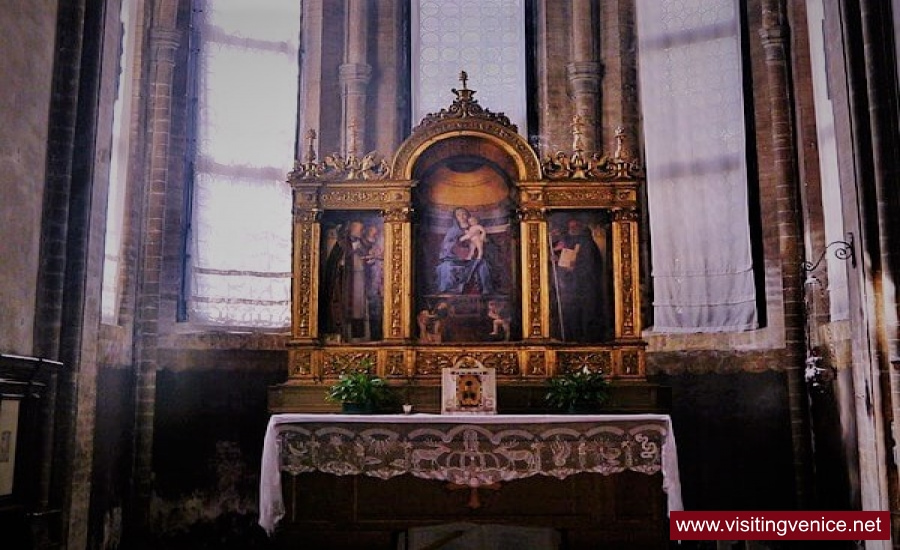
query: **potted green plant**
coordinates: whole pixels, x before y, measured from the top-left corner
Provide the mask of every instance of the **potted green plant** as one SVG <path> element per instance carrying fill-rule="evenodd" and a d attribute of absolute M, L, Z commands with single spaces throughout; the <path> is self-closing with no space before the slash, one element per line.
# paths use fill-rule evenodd
<path fill-rule="evenodd" d="M 564 410 L 569 413 L 590 412 L 597 412 L 607 401 L 609 397 L 609 384 L 601 370 L 592 371 L 586 366 L 581 369 L 556 376 L 549 379 L 549 387 L 544 399 L 550 406 Z"/>
<path fill-rule="evenodd" d="M 329 401 L 342 403 L 342 412 L 349 413 L 363 414 L 375 412 L 388 406 L 394 401 L 391 389 L 386 380 L 370 373 L 368 369 L 342 373 L 338 379 L 327 391 L 325 398 Z"/>

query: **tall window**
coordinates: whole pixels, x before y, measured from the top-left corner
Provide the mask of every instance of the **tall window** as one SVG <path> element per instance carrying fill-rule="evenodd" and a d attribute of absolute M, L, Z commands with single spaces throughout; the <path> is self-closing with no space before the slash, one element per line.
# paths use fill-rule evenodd
<path fill-rule="evenodd" d="M 439 111 L 450 103 L 450 89 L 461 86 L 456 77 L 465 70 L 471 78 L 471 87 L 477 90 L 477 98 L 482 106 L 497 111 L 501 105 L 504 112 L 518 128 L 521 135 L 527 136 L 525 0 L 412 0 L 412 89 L 413 125 L 417 124 L 427 114 Z"/>
<path fill-rule="evenodd" d="M 194 30 L 200 50 L 196 54 L 197 80 L 196 147 L 194 165 L 188 311 L 190 320 L 201 324 L 276 328 L 290 325 L 291 192 L 284 180 L 293 163 L 297 109 L 298 49 L 300 26 L 300 2 L 279 0 L 210 0 L 196 2 Z"/>
<path fill-rule="evenodd" d="M 828 91 L 824 26 L 824 0 L 810 0 L 807 4 L 807 15 L 810 45 L 810 60 L 811 64 L 820 170 L 825 240 L 831 242 L 846 239 L 841 211 L 842 201 L 833 105 Z M 826 260 L 831 320 L 836 321 L 849 319 L 848 278 L 845 262 L 829 254 Z M 896 12 L 894 17 L 900 17 Z M 894 4 L 900 6 L 896 0 Z"/>
<path fill-rule="evenodd" d="M 122 294 L 121 258 L 125 225 L 125 202 L 129 164 L 131 125 L 133 110 L 134 51 L 138 33 L 135 24 L 139 10 L 134 2 L 123 2 L 120 15 L 123 31 L 116 99 L 113 108 L 113 126 L 108 195 L 107 202 L 107 220 L 105 242 L 105 257 L 103 266 L 101 308 L 103 323 L 116 325 Z"/>
<path fill-rule="evenodd" d="M 659 332 L 711 332 L 751 330 L 757 326 L 756 298 L 749 226 L 740 18 L 737 0 L 638 0 L 639 72 L 644 129 L 654 289 L 654 329 Z"/>

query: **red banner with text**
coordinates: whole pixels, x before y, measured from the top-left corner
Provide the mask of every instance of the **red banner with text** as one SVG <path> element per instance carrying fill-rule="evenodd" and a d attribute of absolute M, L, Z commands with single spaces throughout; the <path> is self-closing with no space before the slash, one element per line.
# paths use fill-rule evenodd
<path fill-rule="evenodd" d="M 670 540 L 890 540 L 890 519 L 888 511 L 674 511 L 670 512 Z"/>

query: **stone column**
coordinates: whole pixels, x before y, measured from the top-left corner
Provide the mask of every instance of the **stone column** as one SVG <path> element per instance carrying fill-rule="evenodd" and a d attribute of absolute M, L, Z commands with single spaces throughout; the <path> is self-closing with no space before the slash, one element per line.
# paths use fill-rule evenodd
<path fill-rule="evenodd" d="M 574 105 L 574 114 L 579 116 L 586 122 L 583 141 L 586 152 L 598 150 L 598 125 L 600 85 L 602 74 L 601 64 L 597 61 L 594 34 L 592 0 L 574 0 L 572 4 L 571 30 L 572 34 L 572 54 L 571 61 L 567 66 L 567 75 Z"/>
<path fill-rule="evenodd" d="M 322 108 L 323 86 L 323 57 L 325 49 L 323 46 L 324 18 L 322 2 L 305 2 L 303 8 L 301 27 L 301 65 L 298 118 L 298 125 L 302 136 L 311 131 L 323 133 Z M 301 159 L 304 153 L 304 140 L 297 140 L 296 158 Z M 322 152 L 331 152 L 330 149 Z"/>
<path fill-rule="evenodd" d="M 637 57 L 636 18 L 634 0 L 602 0 L 598 6 L 600 13 L 598 25 L 600 30 L 598 59 L 602 59 L 602 86 L 600 92 L 601 109 L 599 118 L 597 142 L 598 148 L 605 150 L 610 144 L 607 140 L 614 135 L 617 127 L 622 126 L 629 136 L 640 136 L 639 125 L 640 118 L 637 88 Z"/>
<path fill-rule="evenodd" d="M 56 31 L 56 42 L 53 54 L 46 67 L 53 70 L 53 79 L 47 97 L 49 101 L 47 136 L 46 169 L 40 227 L 40 249 L 35 302 L 34 336 L 34 355 L 66 362 L 78 359 L 63 344 L 67 340 L 66 333 L 78 335 L 82 328 L 77 320 L 66 315 L 65 304 L 71 301 L 75 305 L 75 294 L 66 291 L 67 269 L 70 261 L 83 259 L 84 250 L 67 251 L 72 232 L 69 221 L 73 215 L 72 186 L 78 112 L 84 50 L 85 2 L 73 1 L 57 3 L 54 29 L 49 29 L 48 40 Z M 68 466 L 74 449 L 71 439 L 74 428 L 75 373 L 71 372 L 74 364 L 50 376 L 45 400 L 50 406 L 44 410 L 39 421 L 42 426 L 40 462 L 31 466 L 38 475 L 34 516 L 28 520 L 29 528 L 40 536 L 47 537 L 47 533 L 58 531 L 61 542 L 67 526 L 61 512 L 49 513 L 53 508 L 70 508 L 70 474 Z M 39 18 L 32 16 L 23 28 L 37 23 Z M 37 70 L 37 52 L 33 52 L 35 65 L 31 70 Z M 35 172 L 34 178 L 43 178 L 44 174 Z M 23 333 L 22 351 L 27 345 Z M 7 316 L 15 310 L 5 309 Z"/>
<path fill-rule="evenodd" d="M 376 36 L 369 50 L 369 63 L 377 69 L 378 76 L 370 85 L 367 92 L 379 108 L 369 114 L 367 122 L 373 128 L 366 152 L 373 149 L 388 156 L 395 151 L 406 137 L 410 125 L 409 120 L 410 116 L 409 33 L 407 22 L 410 16 L 409 2 L 402 0 L 380 0 L 370 5 L 369 17 L 375 25 Z M 420 121 L 412 121 L 412 126 L 416 125 Z"/>
<path fill-rule="evenodd" d="M 177 28 L 178 0 L 159 0 L 154 6 L 149 38 L 149 69 L 147 86 L 148 118 L 146 124 L 150 131 L 147 137 L 147 163 L 144 175 L 145 184 L 141 231 L 144 237 L 139 255 L 139 277 L 135 320 L 136 415 L 134 490 L 135 500 L 131 515 L 140 531 L 149 518 L 153 484 L 153 447 L 159 326 L 160 319 L 161 271 L 163 257 L 167 188 L 170 158 L 170 135 L 172 124 L 172 93 L 176 54 L 182 36 Z"/>
<path fill-rule="evenodd" d="M 360 153 L 357 149 L 366 147 L 366 110 L 367 88 L 373 68 L 367 63 L 368 19 L 368 0 L 349 0 L 347 13 L 345 62 L 339 67 L 339 78 L 342 92 L 343 110 L 342 142 L 346 153 Z M 352 125 L 357 131 L 348 130 Z"/>
<path fill-rule="evenodd" d="M 811 451 L 810 432 L 804 376 L 805 345 L 803 299 L 803 290 L 799 267 L 803 259 L 801 226 L 799 220 L 799 192 L 796 177 L 796 146 L 793 131 L 792 101 L 790 83 L 790 67 L 787 52 L 789 32 L 785 7 L 783 0 L 762 0 L 762 27 L 759 31 L 765 56 L 765 81 L 771 125 L 771 155 L 772 165 L 770 172 L 776 199 L 776 216 L 779 238 L 779 256 L 782 260 L 782 280 L 784 307 L 785 355 L 785 372 L 787 383 L 797 504 L 802 509 L 809 499 Z"/>
<path fill-rule="evenodd" d="M 896 94 L 893 82 L 896 74 L 894 61 L 883 45 L 890 43 L 890 28 L 883 23 L 889 11 L 885 9 L 884 2 L 873 0 L 860 0 L 859 4 L 866 80 L 866 98 L 868 105 L 870 146 L 875 204 L 865 216 L 877 218 L 877 233 L 880 269 L 872 269 L 879 273 L 874 283 L 878 295 L 876 299 L 878 330 L 882 336 L 879 343 L 881 357 L 891 361 L 879 360 L 881 391 L 880 407 L 883 419 L 894 419 L 882 439 L 878 435 L 873 447 L 884 449 L 882 456 L 887 463 L 884 468 L 887 508 L 892 511 L 892 538 L 895 544 L 900 533 L 900 490 L 898 486 L 900 471 L 895 457 L 900 456 L 900 423 L 895 419 L 900 418 L 900 339 L 898 335 L 898 294 L 895 283 L 898 275 L 898 232 L 896 228 L 896 214 L 900 198 L 896 183 L 900 167 L 896 158 L 898 125 L 895 117 Z M 893 452 L 895 459 L 892 466 L 889 458 Z"/>

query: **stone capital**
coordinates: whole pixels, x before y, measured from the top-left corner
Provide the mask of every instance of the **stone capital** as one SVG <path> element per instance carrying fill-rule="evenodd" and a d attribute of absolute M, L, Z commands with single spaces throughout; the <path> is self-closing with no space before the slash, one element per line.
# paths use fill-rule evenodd
<path fill-rule="evenodd" d="M 603 71 L 601 63 L 596 61 L 577 61 L 569 63 L 566 67 L 568 80 L 576 94 L 581 93 L 598 93 Z"/>
<path fill-rule="evenodd" d="M 370 81 L 372 72 L 372 68 L 369 64 L 361 63 L 344 63 L 339 66 L 339 79 L 342 85 L 350 87 L 360 86 L 364 88 Z"/>

